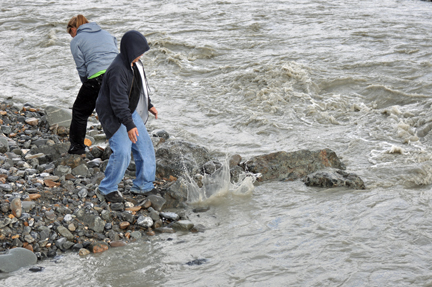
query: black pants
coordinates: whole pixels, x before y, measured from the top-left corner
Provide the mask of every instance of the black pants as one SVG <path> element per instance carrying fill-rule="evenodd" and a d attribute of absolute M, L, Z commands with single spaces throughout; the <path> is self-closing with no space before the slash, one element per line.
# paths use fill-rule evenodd
<path fill-rule="evenodd" d="M 78 94 L 76 99 L 73 105 L 72 114 L 72 119 L 70 127 L 70 139 L 71 145 L 70 149 L 80 149 L 84 150 L 85 146 L 84 141 L 86 133 L 87 123 L 89 117 L 92 113 L 95 108 L 96 101 L 101 86 L 103 75 L 92 79 L 88 79 L 81 87 Z"/>

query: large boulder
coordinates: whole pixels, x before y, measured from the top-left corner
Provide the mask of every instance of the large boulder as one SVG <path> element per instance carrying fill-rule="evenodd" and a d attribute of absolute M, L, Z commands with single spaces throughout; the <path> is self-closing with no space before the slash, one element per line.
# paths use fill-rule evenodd
<path fill-rule="evenodd" d="M 156 152 L 156 162 L 157 166 L 156 171 L 156 176 L 159 178 L 179 177 L 186 172 L 193 175 L 199 172 L 203 165 L 211 159 L 210 153 L 206 148 L 187 142 L 179 140 L 168 141 L 160 145 Z"/>
<path fill-rule="evenodd" d="M 340 161 L 335 152 L 329 149 L 315 151 L 303 150 L 292 152 L 286 152 L 282 151 L 264 155 L 257 156 L 250 159 L 245 163 L 245 168 L 247 171 L 262 175 L 256 180 L 260 182 L 275 180 L 293 181 L 304 177 L 307 175 L 316 171 L 330 167 L 340 169 L 345 169 L 344 164 Z"/>

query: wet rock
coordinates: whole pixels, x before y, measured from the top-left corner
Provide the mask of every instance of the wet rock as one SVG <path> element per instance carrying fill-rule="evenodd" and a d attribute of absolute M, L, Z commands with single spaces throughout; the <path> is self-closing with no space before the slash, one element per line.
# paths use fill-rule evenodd
<path fill-rule="evenodd" d="M 171 221 L 175 221 L 179 219 L 179 215 L 173 212 L 160 212 L 160 216 L 166 219 Z"/>
<path fill-rule="evenodd" d="M 82 248 L 81 248 L 78 253 L 80 256 L 85 256 L 90 254 L 90 251 L 88 249 Z"/>
<path fill-rule="evenodd" d="M 303 177 L 316 171 L 330 167 L 340 169 L 345 169 L 345 167 L 334 152 L 329 149 L 315 151 L 303 150 L 292 152 L 286 152 L 282 151 L 264 155 L 257 156 L 252 158 L 245 163 L 245 166 L 247 170 L 253 173 L 262 175 L 256 180 L 260 182 L 275 180 L 279 180 L 292 181 Z"/>
<path fill-rule="evenodd" d="M 358 189 L 365 189 L 365 185 L 363 181 L 360 177 L 353 173 L 349 173 L 341 170 L 325 170 L 323 171 L 319 171 L 308 175 L 303 179 L 304 183 L 308 186 L 313 186 L 324 187 L 328 188 L 345 186 L 349 188 Z"/>
<path fill-rule="evenodd" d="M 231 169 L 235 167 L 240 165 L 242 158 L 240 155 L 236 154 L 237 155 L 232 155 L 229 160 L 229 168 Z"/>
<path fill-rule="evenodd" d="M 36 266 L 29 268 L 29 271 L 34 272 L 42 272 L 44 269 L 44 267 L 40 266 Z"/>
<path fill-rule="evenodd" d="M 182 206 L 187 200 L 188 186 L 187 180 L 182 177 L 181 177 L 171 185 L 168 188 L 165 193 L 164 197 L 166 201 L 164 205 L 165 208 L 178 208 Z M 154 208 L 157 210 L 162 210 L 159 208 Z M 152 200 L 150 197 L 148 199 Z M 152 203 L 153 205 L 153 200 Z"/>
<path fill-rule="evenodd" d="M 111 203 L 111 210 L 118 211 L 124 211 L 124 204 L 122 203 Z"/>
<path fill-rule="evenodd" d="M 90 252 L 95 253 L 100 253 L 105 251 L 108 250 L 109 247 L 107 243 L 102 241 L 98 241 L 90 244 L 89 248 Z"/>
<path fill-rule="evenodd" d="M 201 224 L 196 224 L 198 225 L 194 225 L 193 229 L 192 227 L 190 231 L 194 233 L 200 232 L 204 232 L 206 228 L 205 227 L 205 226 Z"/>
<path fill-rule="evenodd" d="M 18 247 L 10 250 L 3 254 L 0 253 L 0 272 L 10 272 L 15 271 L 21 268 L 26 266 L 35 264 L 37 262 L 37 258 L 35 254 L 27 249 Z"/>
<path fill-rule="evenodd" d="M 178 177 L 185 173 L 185 168 L 189 174 L 196 174 L 204 163 L 208 162 L 211 158 L 209 151 L 205 148 L 185 141 L 173 140 L 175 141 L 168 141 L 162 144 L 156 151 L 156 161 L 157 165 L 156 174 L 157 178 L 168 178 L 171 176 Z"/>
<path fill-rule="evenodd" d="M 142 236 L 141 232 L 137 231 L 134 231 L 130 234 L 131 238 L 132 238 L 136 240 L 141 238 Z"/>
<path fill-rule="evenodd" d="M 186 264 L 190 266 L 197 265 L 201 265 L 207 262 L 207 259 L 196 259 L 191 261 L 190 261 L 186 263 Z"/>
<path fill-rule="evenodd" d="M 169 139 L 169 133 L 162 129 L 158 129 L 158 130 L 151 131 L 153 132 L 151 133 L 153 137 L 159 137 L 164 139 L 167 140 Z"/>
<path fill-rule="evenodd" d="M 123 241 L 117 241 L 119 240 L 110 242 L 110 246 L 113 247 L 117 247 L 126 246 L 127 244 L 127 243 Z"/>
<path fill-rule="evenodd" d="M 179 220 L 179 221 L 172 223 L 171 227 L 176 230 L 179 231 L 190 231 L 194 226 L 194 225 L 191 221 L 187 220 Z"/>
<path fill-rule="evenodd" d="M 159 227 L 161 228 L 156 228 L 155 231 L 157 231 L 159 233 L 175 233 L 175 230 L 173 228 L 167 227 Z"/>

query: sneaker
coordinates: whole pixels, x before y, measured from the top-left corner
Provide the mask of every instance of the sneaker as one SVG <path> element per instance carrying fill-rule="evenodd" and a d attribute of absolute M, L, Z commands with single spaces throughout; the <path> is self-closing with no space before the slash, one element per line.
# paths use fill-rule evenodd
<path fill-rule="evenodd" d="M 158 194 L 159 191 L 155 188 L 151 189 L 153 190 L 147 191 L 140 191 L 133 189 L 130 190 L 130 193 L 134 195 L 153 195 Z"/>
<path fill-rule="evenodd" d="M 84 147 L 80 145 L 75 145 L 73 146 L 71 145 L 68 151 L 69 154 L 76 154 L 81 155 L 85 154 L 85 147 Z"/>
<path fill-rule="evenodd" d="M 116 203 L 125 201 L 124 200 L 122 194 L 118 191 L 114 191 L 116 192 L 112 192 L 106 195 L 104 195 L 106 201 L 109 202 Z"/>

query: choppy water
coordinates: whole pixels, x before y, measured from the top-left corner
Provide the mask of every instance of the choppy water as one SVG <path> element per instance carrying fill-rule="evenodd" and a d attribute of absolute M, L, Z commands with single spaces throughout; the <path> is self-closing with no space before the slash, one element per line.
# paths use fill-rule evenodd
<path fill-rule="evenodd" d="M 282 150 L 331 148 L 341 157 L 348 170 L 361 176 L 369 188 L 363 192 L 343 189 L 327 190 L 306 187 L 300 182 L 278 182 L 259 185 L 249 197 L 226 194 L 213 202 L 211 210 L 204 214 L 191 214 L 191 220 L 208 227 L 205 233 L 158 236 L 98 255 L 81 258 L 71 254 L 58 263 L 43 261 L 44 273 L 34 273 L 22 270 L 0 277 L 1 286 L 14 286 L 220 286 L 428 286 L 432 284 L 432 216 L 431 212 L 432 152 L 430 145 L 432 138 L 431 90 L 432 86 L 432 3 L 414 0 L 350 1 L 334 0 L 257 1 L 252 0 L 210 1 L 80 1 L 76 4 L 69 1 L 1 1 L 0 24 L 0 99 L 11 97 L 18 103 L 71 107 L 80 85 L 69 48 L 70 37 L 65 31 L 66 22 L 75 14 L 82 13 L 120 39 L 123 33 L 135 28 L 147 36 L 152 49 L 143 58 L 152 91 L 152 100 L 159 111 L 160 119 L 149 122 L 149 129 L 163 128 L 173 135 L 205 146 L 222 158 L 227 153 L 239 153 L 244 157 Z M 184 263 L 206 257 L 207 263 L 190 267 Z"/>

